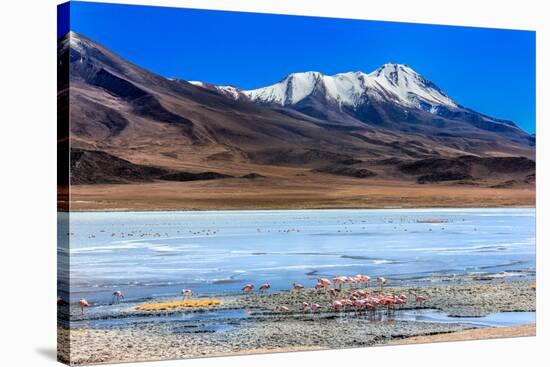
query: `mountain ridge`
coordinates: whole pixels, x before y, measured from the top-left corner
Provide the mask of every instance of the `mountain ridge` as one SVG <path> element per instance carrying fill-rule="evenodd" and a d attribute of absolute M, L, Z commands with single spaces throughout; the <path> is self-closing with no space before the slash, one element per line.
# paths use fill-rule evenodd
<path fill-rule="evenodd" d="M 452 99 L 440 88 L 405 64 L 386 63 L 370 73 L 359 71 L 346 72 L 329 75 L 314 71 L 291 73 L 277 83 L 267 86 L 249 90 L 245 90 L 234 86 L 214 85 L 203 82 L 193 81 L 195 85 L 217 91 L 227 97 L 240 100 L 247 99 L 253 102 L 266 105 L 285 107 L 292 109 L 308 98 L 316 98 L 324 104 L 334 103 L 340 110 L 347 107 L 353 110 L 361 108 L 363 104 L 368 104 L 370 99 L 381 101 L 386 100 L 405 107 L 425 111 L 438 116 L 446 117 L 461 114 L 474 114 L 487 122 L 495 124 L 502 124 L 512 129 L 523 130 L 512 121 L 492 117 L 461 105 Z M 319 117 L 314 109 L 312 116 Z M 358 117 L 352 111 L 351 116 Z"/>
<path fill-rule="evenodd" d="M 253 172 L 264 177 L 259 183 L 279 177 L 298 183 L 296 174 L 323 177 L 329 175 L 361 180 L 389 179 L 416 182 L 417 176 L 399 171 L 398 165 L 425 159 L 454 159 L 467 155 L 482 157 L 534 157 L 534 138 L 517 127 L 464 108 L 450 99 L 432 83 L 400 64 L 391 64 L 372 72 L 372 81 L 365 83 L 365 73 L 341 73 L 326 80 L 318 73 L 307 74 L 306 82 L 316 82 L 290 95 L 292 105 L 252 101 L 233 86 L 217 86 L 203 82 L 168 79 L 133 64 L 96 42 L 76 33 L 71 33 L 61 40 L 58 50 L 60 74 L 68 69 L 69 84 L 63 85 L 58 95 L 61 105 L 70 104 L 70 140 L 72 148 L 86 151 L 103 152 L 126 161 L 118 165 L 133 172 L 141 172 L 119 181 L 127 182 L 137 176 L 142 181 L 152 166 L 172 172 L 202 173 L 213 172 L 216 178 L 245 176 Z M 459 176 L 451 172 L 440 172 L 429 180 L 470 177 L 475 180 L 482 179 L 487 172 L 482 175 Z M 522 184 L 524 174 L 533 174 L 532 169 L 523 169 L 513 177 Z M 426 90 L 410 94 L 401 87 L 414 83 L 413 90 L 422 87 Z M 107 168 L 101 155 L 94 153 L 98 169 Z M 438 105 L 436 111 L 418 105 L 419 101 Z M 336 79 L 341 81 L 332 90 L 326 86 Z M 349 93 L 338 98 L 325 98 L 343 91 Z M 362 88 L 373 85 L 375 90 L 370 94 Z M 80 182 L 91 183 L 81 171 Z M 112 172 L 107 172 L 110 182 L 117 182 Z M 159 175 L 149 175 L 148 180 L 161 179 Z M 375 82 L 382 77 L 386 84 Z"/>

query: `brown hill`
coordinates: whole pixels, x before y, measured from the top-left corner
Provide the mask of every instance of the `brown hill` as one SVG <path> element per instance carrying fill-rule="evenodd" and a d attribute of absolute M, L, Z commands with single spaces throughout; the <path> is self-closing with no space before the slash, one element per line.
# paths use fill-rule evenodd
<path fill-rule="evenodd" d="M 243 98 L 235 100 L 210 88 L 204 88 L 182 81 L 173 81 L 150 72 L 125 60 L 101 45 L 81 35 L 71 33 L 61 39 L 58 47 L 59 61 L 58 103 L 64 113 L 60 114 L 59 126 L 68 126 L 69 140 L 61 132 L 58 141 L 71 144 L 71 183 L 85 186 L 96 184 L 165 183 L 172 193 L 175 185 L 186 185 L 188 181 L 210 181 L 204 190 L 219 190 L 227 182 L 240 182 L 259 190 L 302 186 L 307 181 L 339 185 L 339 178 L 346 185 L 364 185 L 365 180 L 386 180 L 411 184 L 470 180 L 486 187 L 500 185 L 533 187 L 534 183 L 534 139 L 518 129 L 500 131 L 473 112 L 445 116 L 429 114 L 425 111 L 410 111 L 406 114 L 390 104 L 372 105 L 365 110 L 342 114 L 331 110 L 330 119 L 324 119 L 323 115 L 303 109 L 286 108 L 256 104 Z"/>

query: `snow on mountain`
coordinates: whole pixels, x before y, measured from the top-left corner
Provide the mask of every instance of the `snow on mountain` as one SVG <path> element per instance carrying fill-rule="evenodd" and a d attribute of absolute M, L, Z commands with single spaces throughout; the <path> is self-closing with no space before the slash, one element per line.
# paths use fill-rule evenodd
<path fill-rule="evenodd" d="M 318 72 L 292 73 L 279 82 L 272 85 L 252 90 L 241 91 L 245 95 L 253 101 L 284 106 L 294 105 L 317 91 L 327 99 L 342 105 L 354 107 L 365 101 L 365 97 L 381 100 L 388 99 L 404 106 L 433 111 L 439 106 L 457 107 L 457 104 L 436 86 L 406 65 L 388 63 L 369 74 L 361 72 L 354 72 L 342 73 L 331 76 L 324 75 Z"/>
<path fill-rule="evenodd" d="M 423 77 L 408 66 L 400 64 L 386 64 L 369 74 L 367 80 L 369 87 L 383 95 L 384 93 L 389 92 L 396 96 L 398 101 L 405 105 L 416 107 L 423 107 L 421 103 L 426 103 L 435 106 L 441 105 L 451 107 L 459 106 L 434 84 Z"/>
<path fill-rule="evenodd" d="M 281 81 L 273 85 L 253 90 L 243 91 L 251 100 L 266 103 L 271 103 L 283 105 L 291 105 L 298 102 L 312 93 L 318 84 L 325 76 L 318 72 L 304 72 L 302 73 L 294 73 L 289 75 Z"/>

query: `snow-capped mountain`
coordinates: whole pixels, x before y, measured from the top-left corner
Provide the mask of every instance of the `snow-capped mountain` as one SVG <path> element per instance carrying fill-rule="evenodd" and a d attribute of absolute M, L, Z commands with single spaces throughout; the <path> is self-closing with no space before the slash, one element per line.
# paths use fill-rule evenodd
<path fill-rule="evenodd" d="M 467 179 L 468 175 L 494 180 L 496 174 L 504 185 L 530 185 L 534 183 L 534 163 L 529 160 L 535 158 L 535 139 L 511 122 L 492 118 L 458 105 L 433 84 L 405 66 L 388 64 L 368 74 L 358 72 L 325 76 L 319 73 L 296 73 L 269 87 L 246 91 L 233 87 L 165 78 L 126 60 L 100 44 L 82 35 L 71 33 L 59 41 L 58 52 L 60 125 L 69 135 L 57 140 L 63 147 L 77 153 L 79 173 L 71 168 L 71 182 L 115 183 L 162 181 L 180 177 L 184 180 L 199 167 L 205 171 L 237 177 L 247 176 L 252 166 L 263 177 L 259 182 L 270 182 L 272 172 L 277 182 L 302 182 L 295 168 L 316 179 L 329 175 L 345 177 L 344 185 L 349 185 L 349 178 L 377 177 L 389 180 L 413 180 L 425 176 L 432 180 Z M 402 170 L 404 164 L 415 169 Z M 294 168 L 281 170 L 281 166 Z"/>
<path fill-rule="evenodd" d="M 244 90 L 231 86 L 216 86 L 202 82 L 190 82 L 194 85 L 209 89 L 236 100 L 253 102 L 260 105 L 285 110 L 289 113 L 294 111 L 307 116 L 333 123 L 340 123 L 356 125 L 365 123 L 408 132 L 419 131 L 422 125 L 439 123 L 425 113 L 450 120 L 459 120 L 484 130 L 516 133 L 519 129 L 513 122 L 490 117 L 467 108 L 460 105 L 433 83 L 406 65 L 402 64 L 387 63 L 370 73 L 358 72 L 341 73 L 330 76 L 315 71 L 292 73 L 273 85 L 251 90 Z"/>
<path fill-rule="evenodd" d="M 317 92 L 328 101 L 332 101 L 342 106 L 356 107 L 369 99 L 384 100 L 390 100 L 403 106 L 427 110 L 431 110 L 438 106 L 457 107 L 457 104 L 434 84 L 426 79 L 406 65 L 388 63 L 368 74 L 361 72 L 352 72 L 342 73 L 330 76 L 317 72 L 292 73 L 278 83 L 258 89 L 241 91 L 253 101 L 287 106 L 296 104 L 313 94 Z"/>
<path fill-rule="evenodd" d="M 191 81 L 192 84 L 209 89 L 214 89 L 227 96 L 237 99 L 245 97 L 256 103 L 277 105 L 286 107 L 295 105 L 313 95 L 340 106 L 355 108 L 371 100 L 381 101 L 388 100 L 403 106 L 434 112 L 441 106 L 449 108 L 456 108 L 460 106 L 434 84 L 416 72 L 407 65 L 388 63 L 368 74 L 360 71 L 341 73 L 332 76 L 313 71 L 294 73 L 290 74 L 277 83 L 261 88 L 250 90 L 242 90 L 233 86 L 217 86 L 199 81 Z"/>

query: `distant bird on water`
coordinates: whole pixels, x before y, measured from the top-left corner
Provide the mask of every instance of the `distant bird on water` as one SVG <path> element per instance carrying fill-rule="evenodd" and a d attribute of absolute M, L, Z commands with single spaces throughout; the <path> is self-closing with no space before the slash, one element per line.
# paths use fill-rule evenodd
<path fill-rule="evenodd" d="M 263 284 L 259 287 L 259 291 L 262 292 L 264 292 L 268 290 L 269 288 L 270 290 L 270 285 L 269 283 L 265 283 Z"/>
<path fill-rule="evenodd" d="M 382 277 L 378 277 L 377 279 L 376 277 L 376 283 L 377 281 L 380 285 L 380 289 L 382 290 L 383 286 L 387 281 L 386 279 Z"/>
<path fill-rule="evenodd" d="M 116 290 L 118 291 L 113 292 L 112 296 L 112 302 L 120 302 L 123 298 L 124 300 L 124 295 L 121 290 Z"/>
<path fill-rule="evenodd" d="M 244 286 L 241 290 L 245 293 L 251 293 L 254 289 L 256 287 L 252 284 L 248 284 Z"/>
<path fill-rule="evenodd" d="M 184 299 L 191 297 L 193 294 L 192 290 L 188 289 L 183 289 L 181 293 Z"/>
<path fill-rule="evenodd" d="M 79 301 L 79 305 L 81 309 L 82 315 L 84 312 L 84 308 L 88 307 L 90 306 L 89 302 L 85 299 L 80 299 Z"/>

